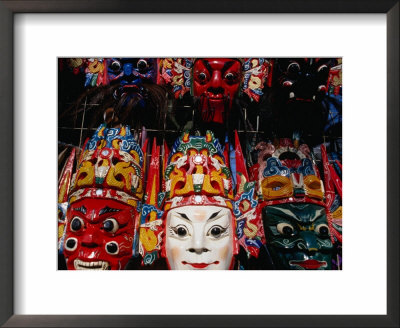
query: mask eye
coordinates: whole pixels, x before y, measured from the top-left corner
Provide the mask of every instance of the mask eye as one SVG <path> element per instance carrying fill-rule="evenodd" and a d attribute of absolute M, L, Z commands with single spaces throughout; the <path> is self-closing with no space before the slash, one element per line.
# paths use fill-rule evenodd
<path fill-rule="evenodd" d="M 234 82 L 235 84 L 237 80 L 237 76 L 235 74 L 231 73 L 227 73 L 224 78 L 227 82 L 233 84 Z"/>
<path fill-rule="evenodd" d="M 289 64 L 287 68 L 287 72 L 290 74 L 296 74 L 300 71 L 300 67 L 298 63 L 297 62 L 293 62 Z"/>
<path fill-rule="evenodd" d="M 76 238 L 71 237 L 66 240 L 64 245 L 65 249 L 72 252 L 73 250 L 74 252 L 77 247 L 78 243 Z"/>
<path fill-rule="evenodd" d="M 110 219 L 106 219 L 103 223 L 103 229 L 108 232 L 110 233 L 114 233 L 119 229 L 119 225 L 117 221 L 113 218 L 108 218 Z"/>
<path fill-rule="evenodd" d="M 197 74 L 197 80 L 202 83 L 205 83 L 207 79 L 207 77 L 206 73 L 202 72 L 201 72 Z"/>
<path fill-rule="evenodd" d="M 119 61 L 115 60 L 111 63 L 110 68 L 111 70 L 115 72 L 119 72 L 121 68 L 121 65 Z"/>
<path fill-rule="evenodd" d="M 71 222 L 70 227 L 71 230 L 76 232 L 77 231 L 81 230 L 84 225 L 84 224 L 83 220 L 79 217 L 74 217 Z"/>
<path fill-rule="evenodd" d="M 105 247 L 107 253 L 111 254 L 113 255 L 118 254 L 119 250 L 119 247 L 117 243 L 113 241 L 112 242 L 108 242 Z"/>
<path fill-rule="evenodd" d="M 179 225 L 175 227 L 171 227 L 172 231 L 177 235 L 182 238 L 187 236 L 189 233 L 188 229 L 184 226 L 183 225 Z"/>
<path fill-rule="evenodd" d="M 320 224 L 316 226 L 315 230 L 319 236 L 324 237 L 329 237 L 329 229 L 328 225 L 324 224 Z"/>
<path fill-rule="evenodd" d="M 277 230 L 281 235 L 288 236 L 292 236 L 294 232 L 294 229 L 292 225 L 287 223 L 279 223 L 277 226 Z"/>
<path fill-rule="evenodd" d="M 146 70 L 144 69 L 148 68 L 148 64 L 146 60 L 142 59 L 140 59 L 137 64 L 137 68 L 141 71 Z"/>
<path fill-rule="evenodd" d="M 212 226 L 207 233 L 207 236 L 211 236 L 215 238 L 220 238 L 227 229 L 228 228 L 224 228 L 218 225 L 214 225 L 216 226 Z"/>
<path fill-rule="evenodd" d="M 318 73 L 327 73 L 328 71 L 329 70 L 327 65 L 321 65 L 317 70 Z"/>

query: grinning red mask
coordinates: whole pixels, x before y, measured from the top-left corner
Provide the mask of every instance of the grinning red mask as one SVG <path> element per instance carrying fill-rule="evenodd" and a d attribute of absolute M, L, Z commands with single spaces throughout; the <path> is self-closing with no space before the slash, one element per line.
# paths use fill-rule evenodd
<path fill-rule="evenodd" d="M 221 58 L 206 58 L 196 60 L 193 69 L 193 86 L 194 96 L 200 97 L 201 108 L 202 112 L 203 120 L 207 122 L 214 121 L 212 122 L 223 123 L 224 119 L 225 109 L 229 109 L 232 107 L 233 99 L 238 92 L 241 80 L 241 64 L 237 59 Z"/>
<path fill-rule="evenodd" d="M 71 204 L 67 213 L 67 223 L 64 247 L 64 251 L 67 259 L 67 264 L 68 270 L 90 269 L 107 270 L 119 270 L 125 267 L 132 255 L 132 250 L 135 228 L 136 209 L 131 206 L 112 199 L 96 198 L 85 198 Z"/>

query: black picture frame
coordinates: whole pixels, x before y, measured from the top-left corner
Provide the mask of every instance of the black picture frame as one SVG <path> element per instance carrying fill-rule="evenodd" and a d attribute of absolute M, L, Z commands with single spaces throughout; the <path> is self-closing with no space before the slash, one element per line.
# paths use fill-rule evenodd
<path fill-rule="evenodd" d="M 249 327 L 399 327 L 399 163 L 399 37 L 399 0 L 273 0 L 269 1 L 245 0 L 205 0 L 193 2 L 182 0 L 154 0 L 150 1 L 110 0 L 79 1 L 73 0 L 42 0 L 36 1 L 0 0 L 0 62 L 2 66 L 0 77 L 0 148 L 8 150 L 7 156 L 0 156 L 0 260 L 0 324 L 6 327 L 110 327 L 139 327 L 162 326 L 185 327 L 210 326 Z M 61 315 L 14 315 L 13 228 L 13 205 L 15 201 L 13 183 L 14 170 L 13 153 L 19 151 L 13 147 L 14 120 L 13 105 L 13 31 L 14 13 L 100 13 L 255 13 L 384 13 L 387 17 L 387 228 L 387 315 L 308 315 L 302 316 L 296 315 L 280 316 L 276 315 L 232 316 L 217 315 L 212 317 L 195 315 L 171 316 L 117 316 L 105 315 L 99 316 L 81 315 L 77 316 Z"/>

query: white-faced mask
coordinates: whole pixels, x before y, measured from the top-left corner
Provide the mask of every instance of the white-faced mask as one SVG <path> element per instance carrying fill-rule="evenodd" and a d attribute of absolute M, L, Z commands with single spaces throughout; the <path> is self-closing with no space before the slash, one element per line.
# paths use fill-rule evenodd
<path fill-rule="evenodd" d="M 183 206 L 169 211 L 167 216 L 166 251 L 167 259 L 171 270 L 190 269 L 207 269 L 211 270 L 220 269 L 230 269 L 233 258 L 233 238 L 232 215 L 230 209 L 216 206 Z"/>

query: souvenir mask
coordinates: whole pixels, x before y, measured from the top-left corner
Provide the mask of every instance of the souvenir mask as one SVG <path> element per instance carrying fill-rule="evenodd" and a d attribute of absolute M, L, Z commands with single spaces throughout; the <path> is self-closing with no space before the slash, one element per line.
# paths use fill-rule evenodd
<path fill-rule="evenodd" d="M 241 63 L 238 59 L 220 58 L 204 58 L 195 60 L 193 68 L 193 90 L 194 96 L 200 98 L 200 104 L 204 122 L 211 122 L 223 123 L 228 111 L 232 106 L 233 100 L 239 89 L 241 81 Z"/>
<path fill-rule="evenodd" d="M 64 252 L 68 269 L 123 269 L 134 252 L 138 218 L 137 208 L 143 195 L 142 177 L 143 157 L 142 151 L 131 135 L 129 127 L 108 129 L 105 125 L 101 125 L 85 147 L 72 182 L 72 187 L 69 194 L 69 205 L 66 222 L 66 232 L 64 240 Z"/>
<path fill-rule="evenodd" d="M 268 248 L 278 269 L 331 269 L 332 249 L 332 223 L 330 219 L 330 213 L 326 201 L 325 189 L 319 175 L 318 169 L 312 160 L 309 149 L 306 145 L 294 146 L 289 139 L 281 139 L 278 149 L 271 145 L 258 145 L 259 148 L 263 148 L 259 155 L 259 180 L 260 192 L 264 201 L 262 201 L 264 230 Z"/>
<path fill-rule="evenodd" d="M 330 238 L 330 230 L 328 225 L 325 207 L 308 203 L 298 204 L 289 203 L 263 207 L 263 220 L 267 241 L 268 248 L 275 266 L 279 269 L 331 269 L 331 265 L 333 245 Z"/>
<path fill-rule="evenodd" d="M 159 236 L 163 235 L 161 251 L 171 269 L 229 269 L 233 263 L 233 257 L 238 251 L 237 239 L 234 234 L 235 222 L 232 212 L 232 204 L 233 196 L 231 174 L 226 164 L 221 146 L 210 130 L 205 137 L 197 136 L 191 136 L 186 132 L 176 141 L 168 157 L 168 161 L 165 165 L 163 186 L 164 192 L 159 193 L 157 202 L 152 196 L 153 201 L 146 201 L 151 205 L 163 206 L 164 211 L 163 218 L 163 233 L 151 222 L 156 222 L 156 211 L 153 212 L 153 220 L 147 218 L 141 225 L 141 238 L 142 250 L 149 254 L 160 247 L 160 242 L 157 242 Z M 157 154 L 156 147 L 153 147 L 153 154 Z M 149 240 L 155 240 L 151 248 Z M 156 175 L 150 180 L 156 182 Z M 155 195 L 154 190 L 149 195 Z M 149 237 L 155 234 L 157 238 Z"/>
<path fill-rule="evenodd" d="M 279 59 L 278 61 L 282 73 L 279 79 L 280 85 L 285 95 L 284 99 L 288 100 L 290 102 L 311 102 L 321 100 L 327 91 L 327 83 L 330 67 L 333 61 L 332 59 L 324 58 L 295 58 L 291 59 Z"/>

